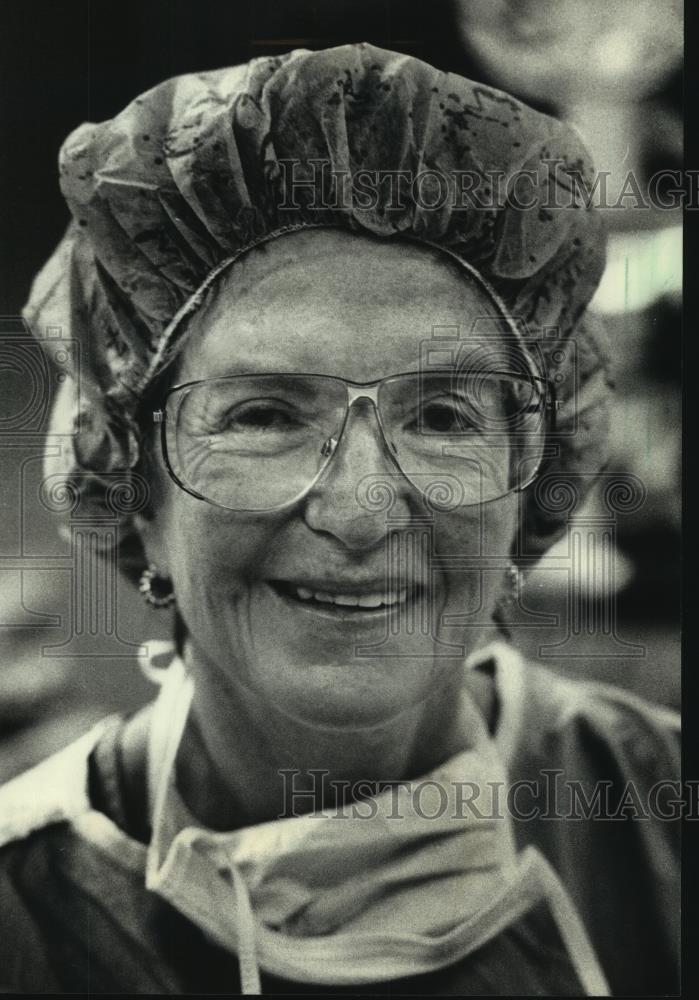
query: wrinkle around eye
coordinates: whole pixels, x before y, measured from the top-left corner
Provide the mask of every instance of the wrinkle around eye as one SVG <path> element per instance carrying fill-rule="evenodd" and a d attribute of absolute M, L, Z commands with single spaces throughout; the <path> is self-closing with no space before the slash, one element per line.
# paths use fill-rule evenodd
<path fill-rule="evenodd" d="M 234 464 L 245 460 L 256 461 L 272 459 L 276 457 L 287 459 L 294 454 L 308 449 L 308 440 L 300 440 L 293 443 L 287 440 L 275 447 L 271 434 L 265 441 L 263 448 L 245 447 L 239 443 L 233 444 L 229 436 L 203 436 L 191 441 L 186 449 L 180 449 L 179 456 L 188 478 L 194 475 L 205 474 L 213 479 L 225 478 L 235 471 L 239 473 L 240 469 L 234 469 Z M 264 435 L 256 435 L 262 445 Z M 230 458 L 231 464 L 226 464 L 226 458 Z"/>

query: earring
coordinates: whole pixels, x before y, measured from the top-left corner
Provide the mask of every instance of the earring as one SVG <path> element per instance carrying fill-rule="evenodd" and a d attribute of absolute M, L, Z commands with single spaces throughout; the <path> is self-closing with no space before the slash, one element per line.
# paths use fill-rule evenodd
<path fill-rule="evenodd" d="M 512 606 L 518 604 L 521 583 L 520 570 L 511 562 L 506 571 L 507 591 L 504 597 L 506 603 Z"/>
<path fill-rule="evenodd" d="M 511 642 L 512 636 L 508 621 L 514 608 L 518 606 L 521 582 L 520 572 L 514 564 L 510 562 L 505 573 L 505 585 L 493 612 L 493 620 L 506 641 Z"/>
<path fill-rule="evenodd" d="M 139 581 L 139 591 L 150 606 L 160 609 L 172 606 L 175 602 L 175 597 L 171 581 L 166 577 L 161 576 L 153 564 L 149 564 L 142 574 Z"/>

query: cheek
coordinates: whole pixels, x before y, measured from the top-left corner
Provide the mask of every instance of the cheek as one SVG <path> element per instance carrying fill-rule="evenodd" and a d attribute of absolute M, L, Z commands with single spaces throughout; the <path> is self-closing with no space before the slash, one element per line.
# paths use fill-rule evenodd
<path fill-rule="evenodd" d="M 515 534 L 517 514 L 517 498 L 512 494 L 501 499 L 478 506 L 462 507 L 449 511 L 435 513 L 431 527 L 434 540 L 434 551 L 436 556 L 459 556 L 472 560 L 486 559 L 491 556 L 495 562 L 509 558 Z"/>
<path fill-rule="evenodd" d="M 176 500 L 171 509 L 172 513 L 168 520 L 167 540 L 170 556 L 171 573 L 178 595 L 189 603 L 205 598 L 208 603 L 216 603 L 217 598 L 227 601 L 246 589 L 248 581 L 254 577 L 265 552 L 269 550 L 274 532 L 273 524 L 217 508 L 183 494 L 183 501 Z"/>
<path fill-rule="evenodd" d="M 493 608 L 500 594 L 503 575 L 510 558 L 515 534 L 517 511 L 517 499 L 511 495 L 498 501 L 478 507 L 462 508 L 453 511 L 436 514 L 432 531 L 432 549 L 435 573 L 440 573 L 447 595 L 447 604 L 460 603 L 463 608 L 467 606 L 475 612 L 480 607 L 488 612 Z"/>
<path fill-rule="evenodd" d="M 258 519 L 222 509 L 191 496 L 170 480 L 159 446 L 150 471 L 154 509 L 158 512 L 155 530 L 180 602 L 190 604 L 207 594 L 207 603 L 215 593 L 225 591 L 229 595 L 239 588 L 269 541 L 271 525 Z"/>

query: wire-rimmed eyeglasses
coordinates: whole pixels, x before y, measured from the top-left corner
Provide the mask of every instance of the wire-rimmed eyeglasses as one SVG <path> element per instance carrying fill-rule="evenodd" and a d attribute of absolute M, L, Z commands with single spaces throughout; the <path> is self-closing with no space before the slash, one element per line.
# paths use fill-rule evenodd
<path fill-rule="evenodd" d="M 161 424 L 162 451 L 169 474 L 183 490 L 214 505 L 235 511 L 266 512 L 281 510 L 300 501 L 324 475 L 342 444 L 352 409 L 361 400 L 368 400 L 373 407 L 384 452 L 403 477 L 422 493 L 429 493 L 430 483 L 446 475 L 459 484 L 459 505 L 468 506 L 485 503 L 525 488 L 534 480 L 542 460 L 546 436 L 556 413 L 552 386 L 544 379 L 527 372 L 440 369 L 396 374 L 363 384 L 332 375 L 290 372 L 227 375 L 183 383 L 170 388 L 153 418 Z"/>

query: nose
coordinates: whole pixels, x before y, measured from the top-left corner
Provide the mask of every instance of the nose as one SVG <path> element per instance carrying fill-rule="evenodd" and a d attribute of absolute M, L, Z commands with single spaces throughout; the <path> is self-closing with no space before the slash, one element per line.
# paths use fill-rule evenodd
<path fill-rule="evenodd" d="M 358 551 L 371 549 L 381 544 L 386 535 L 390 519 L 407 519 L 411 512 L 411 488 L 392 459 L 384 440 L 373 405 L 369 399 L 359 399 L 352 405 L 341 437 L 334 454 L 323 474 L 305 499 L 304 519 L 313 531 L 331 535 L 348 549 Z"/>

